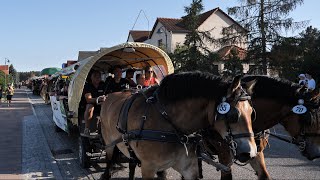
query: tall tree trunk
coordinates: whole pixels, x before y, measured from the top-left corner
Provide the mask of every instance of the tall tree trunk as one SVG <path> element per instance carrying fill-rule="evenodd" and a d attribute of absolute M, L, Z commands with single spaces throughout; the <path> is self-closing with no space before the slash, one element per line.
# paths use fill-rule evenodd
<path fill-rule="evenodd" d="M 265 28 L 264 11 L 264 0 L 261 0 L 260 3 L 260 27 L 261 35 L 261 39 L 262 47 L 261 45 L 262 51 L 262 70 L 263 74 L 267 75 L 267 63 L 266 46 L 266 35 Z"/>

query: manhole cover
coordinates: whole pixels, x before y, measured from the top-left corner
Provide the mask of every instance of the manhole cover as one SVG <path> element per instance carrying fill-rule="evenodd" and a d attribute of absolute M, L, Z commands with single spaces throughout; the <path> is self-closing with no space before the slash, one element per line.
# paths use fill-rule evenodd
<path fill-rule="evenodd" d="M 65 154 L 70 154 L 74 152 L 70 149 L 62 149 L 60 150 L 56 150 L 52 151 L 53 156 Z"/>

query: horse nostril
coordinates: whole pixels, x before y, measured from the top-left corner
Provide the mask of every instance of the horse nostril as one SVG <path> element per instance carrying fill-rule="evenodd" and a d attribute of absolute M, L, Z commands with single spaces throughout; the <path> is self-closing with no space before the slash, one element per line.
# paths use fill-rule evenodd
<path fill-rule="evenodd" d="M 250 153 L 240 153 L 237 157 L 238 160 L 242 163 L 244 163 L 251 159 Z"/>

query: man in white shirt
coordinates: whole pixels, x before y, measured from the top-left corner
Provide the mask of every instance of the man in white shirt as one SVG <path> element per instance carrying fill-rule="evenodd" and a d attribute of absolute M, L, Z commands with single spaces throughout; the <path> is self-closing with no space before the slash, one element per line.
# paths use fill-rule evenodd
<path fill-rule="evenodd" d="M 313 91 L 314 90 L 316 85 L 315 81 L 310 74 L 306 73 L 305 76 L 306 74 L 306 81 L 307 85 L 306 83 L 308 90 L 309 91 Z"/>

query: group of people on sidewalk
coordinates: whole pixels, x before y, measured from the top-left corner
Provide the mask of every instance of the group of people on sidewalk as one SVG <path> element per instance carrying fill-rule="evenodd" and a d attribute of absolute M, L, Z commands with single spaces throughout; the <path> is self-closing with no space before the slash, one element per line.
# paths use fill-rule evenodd
<path fill-rule="evenodd" d="M 12 85 L 10 84 L 8 84 L 6 90 L 5 88 L 5 92 L 3 89 L 1 84 L 0 87 L 0 103 L 2 103 L 2 99 L 4 92 L 6 95 L 7 105 L 8 107 L 12 105 L 11 104 L 12 97 L 14 93 L 14 89 Z"/>
<path fill-rule="evenodd" d="M 115 66 L 112 71 L 113 75 L 108 77 L 103 83 L 100 71 L 92 70 L 89 74 L 88 78 L 88 82 L 84 88 L 82 101 L 85 105 L 85 110 L 84 114 L 85 126 L 84 134 L 89 136 L 90 132 L 89 127 L 94 113 L 96 114 L 100 113 L 100 106 L 96 103 L 100 103 L 106 100 L 106 98 L 97 98 L 110 93 L 117 92 L 130 88 L 138 88 L 136 87 L 142 88 L 154 85 L 159 84 L 158 80 L 156 78 L 152 67 L 148 67 L 144 70 L 144 74 L 136 74 L 136 81 L 133 80 L 133 78 L 135 71 L 134 69 L 128 69 L 126 72 L 126 78 L 122 78 L 122 70 L 120 66 Z"/>

